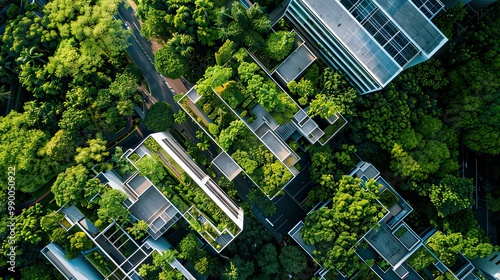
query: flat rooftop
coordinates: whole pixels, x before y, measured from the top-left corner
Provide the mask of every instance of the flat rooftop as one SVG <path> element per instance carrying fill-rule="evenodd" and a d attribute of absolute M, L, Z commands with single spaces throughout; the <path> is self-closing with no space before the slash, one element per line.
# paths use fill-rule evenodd
<path fill-rule="evenodd" d="M 76 223 L 85 218 L 85 216 L 73 205 L 71 205 L 71 206 L 63 208 L 62 207 L 62 212 L 74 223 Z"/>
<path fill-rule="evenodd" d="M 380 84 L 385 84 L 401 71 L 401 67 L 390 56 L 371 36 L 361 25 L 338 1 L 326 0 L 307 0 L 303 1 L 307 6 L 315 15 L 343 45 L 346 49 L 356 57 Z"/>
<path fill-rule="evenodd" d="M 132 215 L 139 220 L 144 220 L 149 224 L 155 222 L 155 226 L 158 228 L 162 227 L 163 225 L 167 223 L 170 217 L 166 220 L 161 220 L 163 224 L 159 224 L 160 222 L 157 218 L 167 209 L 172 208 L 172 216 L 178 212 L 176 209 L 171 207 L 172 205 L 163 195 L 156 187 L 152 187 L 145 191 L 141 196 L 129 209 Z"/>
<path fill-rule="evenodd" d="M 287 84 L 293 80 L 301 74 L 317 57 L 307 48 L 302 43 L 297 49 L 284 60 L 276 70 L 279 75 Z"/>
<path fill-rule="evenodd" d="M 377 229 L 372 229 L 366 234 L 365 239 L 373 248 L 391 264 L 391 266 L 395 266 L 398 262 L 404 258 L 409 251 L 389 232 L 388 232 L 382 227 Z"/>
<path fill-rule="evenodd" d="M 303 227 L 304 225 L 303 221 L 300 221 L 295 227 L 290 230 L 288 234 L 297 242 L 299 246 L 301 246 L 314 260 L 313 253 L 316 249 L 314 245 L 306 244 L 304 240 L 302 239 L 300 231 Z"/>
<path fill-rule="evenodd" d="M 127 183 L 136 193 L 139 196 L 151 186 L 152 186 L 152 184 L 146 177 L 137 175 L 131 180 Z"/>
<path fill-rule="evenodd" d="M 286 146 L 270 131 L 267 131 L 261 138 L 261 139 L 272 152 L 277 156 L 280 161 L 284 161 L 292 153 L 290 149 Z"/>
<path fill-rule="evenodd" d="M 442 33 L 430 20 L 412 1 L 404 0 L 293 0 L 304 4 L 311 13 L 315 20 L 321 22 L 326 29 L 323 33 L 330 32 L 340 44 L 344 48 L 367 70 L 379 84 L 385 85 L 393 79 L 396 75 L 413 62 L 415 58 L 421 56 L 426 59 L 433 55 L 447 40 Z M 323 34 L 324 37 L 331 34 Z"/>
<path fill-rule="evenodd" d="M 226 152 L 222 151 L 212 162 L 228 179 L 232 181 L 242 170 L 240 167 Z"/>

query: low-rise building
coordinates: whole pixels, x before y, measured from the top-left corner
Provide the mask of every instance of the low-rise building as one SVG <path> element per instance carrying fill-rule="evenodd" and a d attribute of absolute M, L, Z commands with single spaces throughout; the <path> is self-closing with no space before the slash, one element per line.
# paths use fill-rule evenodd
<path fill-rule="evenodd" d="M 449 268 L 440 261 L 426 245 L 425 241 L 430 235 L 425 235 L 424 240 L 403 220 L 410 214 L 413 209 L 380 175 L 379 171 L 370 163 L 360 161 L 349 175 L 360 178 L 365 182 L 372 179 L 380 186 L 378 201 L 387 212 L 379 221 L 378 225 L 367 232 L 356 242 L 356 255 L 369 266 L 374 275 L 381 279 L 429 279 L 430 275 L 439 275 L 448 274 L 459 280 L 468 280 L 479 279 L 474 273 L 475 268 L 468 259 L 460 255 L 456 264 L 453 268 Z M 300 221 L 288 234 L 314 259 L 315 246 L 305 243 L 300 232 L 305 224 Z M 340 271 L 333 272 L 319 264 L 320 269 L 316 274 L 323 279 L 353 279 L 359 271 L 352 275 L 345 275 Z M 411 257 L 425 255 L 430 264 L 424 268 L 415 269 L 415 258 Z M 330 202 L 316 206 L 312 211 L 328 205 Z"/>
<path fill-rule="evenodd" d="M 126 151 L 123 156 L 133 169 L 125 174 L 112 170 L 103 171 L 96 176 L 102 184 L 125 193 L 127 197 L 123 205 L 130 213 L 131 222 L 144 221 L 148 225 L 146 238 L 134 238 L 116 221 L 100 229 L 74 205 L 65 205 L 58 212 L 64 214 L 64 222 L 60 225 L 67 231 L 76 229 L 85 233 L 95 246 L 93 249 L 72 260 L 66 260 L 64 250 L 54 243 L 48 245 L 41 251 L 67 279 L 142 279 L 139 275 L 138 270 L 142 264 L 150 263 L 154 250 L 161 254 L 174 246 L 162 235 L 180 220 L 185 220 L 201 236 L 200 245 L 210 252 L 219 253 L 243 230 L 244 211 L 231 200 L 203 170 L 198 166 L 169 133 L 163 132 L 150 135 L 134 149 Z M 200 189 L 200 194 L 204 194 L 204 203 L 211 201 L 215 207 L 219 207 L 225 217 L 216 217 L 226 225 L 217 224 L 205 208 L 201 210 L 197 204 L 173 193 L 163 192 L 146 177 L 142 175 L 136 164 L 146 156 L 156 160 L 161 160 L 163 165 L 169 168 L 172 175 L 187 174 Z M 97 252 L 108 262 L 107 270 L 100 273 L 83 259 L 88 253 Z M 192 272 L 175 258 L 170 264 L 171 268 L 179 271 L 188 279 L 196 279 Z M 96 194 L 94 200 L 100 195 Z"/>

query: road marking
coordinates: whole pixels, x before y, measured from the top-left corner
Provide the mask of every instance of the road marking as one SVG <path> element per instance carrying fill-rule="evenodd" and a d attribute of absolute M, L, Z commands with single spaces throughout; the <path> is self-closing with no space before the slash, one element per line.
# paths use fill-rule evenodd
<path fill-rule="evenodd" d="M 274 220 L 274 223 L 276 223 L 280 218 L 284 216 L 284 214 L 281 214 L 279 217 Z"/>
<path fill-rule="evenodd" d="M 303 187 L 296 192 L 294 196 L 291 197 L 295 198 L 299 193 L 301 193 L 303 189 L 307 187 L 308 185 L 312 183 L 312 180 L 311 180 L 304 185 L 303 186 Z"/>
<path fill-rule="evenodd" d="M 286 219 L 282 224 L 281 223 L 279 227 L 275 227 L 275 230 L 279 230 L 280 228 L 284 226 L 285 223 L 289 221 L 289 219 Z"/>
<path fill-rule="evenodd" d="M 273 228 L 274 226 L 274 224 L 270 222 L 267 218 L 265 218 L 266 222 L 268 222 Z"/>

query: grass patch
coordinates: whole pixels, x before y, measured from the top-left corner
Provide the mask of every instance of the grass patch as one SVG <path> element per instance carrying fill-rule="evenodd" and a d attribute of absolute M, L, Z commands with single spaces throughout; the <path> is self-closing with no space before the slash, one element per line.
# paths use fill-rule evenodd
<path fill-rule="evenodd" d="M 343 117 L 340 118 L 332 124 L 327 127 L 327 128 L 322 131 L 324 131 L 324 135 L 321 137 L 319 141 L 322 143 L 326 143 L 329 139 L 331 137 L 335 134 L 346 124 L 346 119 L 345 121 Z"/>
<path fill-rule="evenodd" d="M 408 230 L 406 227 L 402 226 L 393 234 L 398 238 L 400 238 L 409 231 Z"/>
<path fill-rule="evenodd" d="M 95 251 L 86 255 L 85 254 L 86 259 L 102 274 L 106 277 L 112 272 L 116 269 L 116 266 L 109 260 L 103 255 L 102 255 L 100 251 Z"/>
<path fill-rule="evenodd" d="M 140 156 L 135 152 L 134 152 L 128 157 L 129 159 L 130 160 L 135 163 L 136 162 L 140 159 Z"/>
<path fill-rule="evenodd" d="M 158 151 L 164 158 L 168 160 L 172 167 L 175 168 L 178 173 L 181 174 L 185 173 L 184 169 L 180 167 L 180 166 L 167 152 L 163 149 L 159 149 L 159 151 Z"/>

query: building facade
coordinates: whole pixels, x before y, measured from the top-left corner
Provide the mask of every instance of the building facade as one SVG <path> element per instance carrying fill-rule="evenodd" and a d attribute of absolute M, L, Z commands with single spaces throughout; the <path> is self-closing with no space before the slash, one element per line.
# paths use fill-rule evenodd
<path fill-rule="evenodd" d="M 316 53 L 331 67 L 345 73 L 352 85 L 356 87 L 361 94 L 365 94 L 379 90 L 384 87 L 396 77 L 403 70 L 429 59 L 433 55 L 446 43 L 447 39 L 430 20 L 444 7 L 439 0 L 339 0 L 291 0 L 284 15 L 293 24 L 295 29 L 301 34 Z"/>

